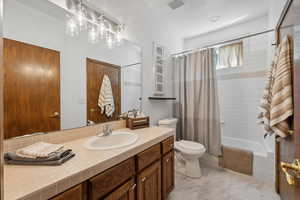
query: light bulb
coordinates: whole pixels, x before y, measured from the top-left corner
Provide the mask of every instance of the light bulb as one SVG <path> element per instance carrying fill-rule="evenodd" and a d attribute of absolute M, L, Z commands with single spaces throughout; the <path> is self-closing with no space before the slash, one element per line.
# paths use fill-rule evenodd
<path fill-rule="evenodd" d="M 124 25 L 123 24 L 119 24 L 117 28 L 116 37 L 116 41 L 118 45 L 120 45 L 122 41 L 122 32 L 124 28 Z"/>
<path fill-rule="evenodd" d="M 67 35 L 73 36 L 72 37 L 77 35 L 79 34 L 79 30 L 77 22 L 75 18 L 73 17 L 69 17 L 69 19 L 67 19 L 66 30 Z"/>
<path fill-rule="evenodd" d="M 77 14 L 77 18 L 78 24 L 81 30 L 86 30 L 87 27 L 86 16 L 85 12 L 83 8 L 81 8 Z"/>
<path fill-rule="evenodd" d="M 122 40 L 122 37 L 121 32 L 118 31 L 116 34 L 116 39 L 119 44 Z"/>
<path fill-rule="evenodd" d="M 111 35 L 110 32 L 106 39 L 107 45 L 109 49 L 112 49 L 113 45 L 113 40 Z"/>
<path fill-rule="evenodd" d="M 99 18 L 99 33 L 102 40 L 104 38 L 106 34 L 106 30 L 104 17 L 102 14 Z"/>
<path fill-rule="evenodd" d="M 98 41 L 99 43 L 98 32 L 98 31 L 96 27 L 93 27 L 89 30 L 88 35 L 88 41 L 93 44 L 97 43 Z"/>

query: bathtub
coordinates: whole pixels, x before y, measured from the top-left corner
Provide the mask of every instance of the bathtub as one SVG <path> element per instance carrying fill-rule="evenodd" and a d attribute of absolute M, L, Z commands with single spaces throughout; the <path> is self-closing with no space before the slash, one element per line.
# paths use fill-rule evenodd
<path fill-rule="evenodd" d="M 223 136 L 222 135 L 221 144 L 225 146 L 237 148 L 247 150 L 253 152 L 254 155 L 257 156 L 268 157 L 268 154 L 273 153 L 274 153 L 274 148 L 271 148 L 271 141 L 266 141 L 263 143 L 261 143 L 253 141 L 237 138 Z"/>
<path fill-rule="evenodd" d="M 238 138 L 235 138 L 223 136 L 221 141 L 222 145 L 250 151 L 254 153 L 253 162 L 253 176 L 257 179 L 266 183 L 273 184 L 275 181 L 275 159 L 274 155 L 275 139 L 271 138 L 268 138 L 262 141 L 262 143 L 257 142 Z"/>

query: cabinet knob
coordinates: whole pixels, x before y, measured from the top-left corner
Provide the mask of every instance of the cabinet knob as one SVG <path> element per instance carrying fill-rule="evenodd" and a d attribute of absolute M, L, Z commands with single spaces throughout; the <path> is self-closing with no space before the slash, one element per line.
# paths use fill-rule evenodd
<path fill-rule="evenodd" d="M 146 177 L 143 177 L 142 180 L 142 182 L 145 182 L 146 181 Z"/>
<path fill-rule="evenodd" d="M 132 184 L 131 190 L 133 191 L 135 189 L 136 185 L 135 183 L 133 186 Z"/>

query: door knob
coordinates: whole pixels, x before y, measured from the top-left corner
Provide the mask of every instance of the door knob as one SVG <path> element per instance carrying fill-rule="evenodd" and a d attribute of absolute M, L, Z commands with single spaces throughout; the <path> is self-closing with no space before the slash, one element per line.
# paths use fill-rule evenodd
<path fill-rule="evenodd" d="M 295 183 L 295 178 L 300 179 L 300 159 L 295 159 L 293 163 L 291 163 L 281 162 L 281 168 L 285 175 L 288 183 L 290 185 L 294 185 Z"/>
<path fill-rule="evenodd" d="M 90 111 L 91 112 L 95 112 L 98 111 L 94 108 L 91 108 Z"/>
<path fill-rule="evenodd" d="M 54 112 L 53 115 L 50 115 L 49 118 L 55 118 L 59 117 L 59 112 Z"/>

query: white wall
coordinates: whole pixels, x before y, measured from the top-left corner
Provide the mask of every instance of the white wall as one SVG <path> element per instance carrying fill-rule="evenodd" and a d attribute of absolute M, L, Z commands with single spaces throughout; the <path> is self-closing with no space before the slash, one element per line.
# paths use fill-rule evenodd
<path fill-rule="evenodd" d="M 6 0 L 4 6 L 4 37 L 60 51 L 61 59 L 61 128 L 64 129 L 78 127 L 86 125 L 86 57 L 99 60 L 122 66 L 134 63 L 141 62 L 141 49 L 126 41 L 121 47 L 117 47 L 111 50 L 106 47 L 102 42 L 96 45 L 87 43 L 87 34 L 84 33 L 76 37 L 70 37 L 65 34 L 65 24 L 63 20 L 51 17 L 32 8 L 25 6 L 14 0 Z"/>
<path fill-rule="evenodd" d="M 221 29 L 194 37 L 184 39 L 184 43 L 183 45 L 184 49 L 190 49 L 199 48 L 205 46 L 205 45 L 214 44 L 214 43 L 228 40 L 248 34 L 253 33 L 264 31 L 268 29 L 268 16 L 264 16 L 257 18 L 244 23 L 241 23 L 230 26 L 226 28 Z"/>

